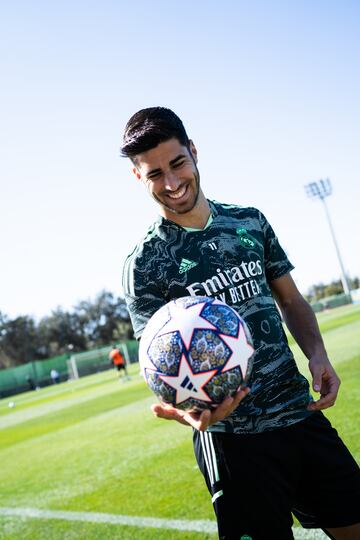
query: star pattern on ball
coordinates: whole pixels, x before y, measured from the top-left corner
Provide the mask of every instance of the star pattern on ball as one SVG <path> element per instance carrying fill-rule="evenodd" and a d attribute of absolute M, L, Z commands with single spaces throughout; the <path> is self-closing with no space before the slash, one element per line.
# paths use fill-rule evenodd
<path fill-rule="evenodd" d="M 169 304 L 169 311 L 171 318 L 163 327 L 157 335 L 159 337 L 167 333 L 178 331 L 187 350 L 189 349 L 192 337 L 195 330 L 207 330 L 205 329 L 217 330 L 216 326 L 215 326 L 200 315 L 201 312 L 205 305 L 202 301 L 186 308 L 174 303 Z"/>
<path fill-rule="evenodd" d="M 244 379 L 247 372 L 248 362 L 249 358 L 254 354 L 254 348 L 248 342 L 244 329 L 241 323 L 239 323 L 238 335 L 234 337 L 220 334 L 221 339 L 226 343 L 232 352 L 230 357 L 221 372 L 225 372 L 236 367 L 240 366 L 241 372 Z"/>
<path fill-rule="evenodd" d="M 194 398 L 201 401 L 212 402 L 208 395 L 203 389 L 203 388 L 218 370 L 214 370 L 198 373 L 194 373 L 186 358 L 187 357 L 183 354 L 180 361 L 178 375 L 174 376 L 169 376 L 158 373 L 159 377 L 170 386 L 176 389 L 176 399 L 175 406 L 180 403 L 190 398 Z"/>

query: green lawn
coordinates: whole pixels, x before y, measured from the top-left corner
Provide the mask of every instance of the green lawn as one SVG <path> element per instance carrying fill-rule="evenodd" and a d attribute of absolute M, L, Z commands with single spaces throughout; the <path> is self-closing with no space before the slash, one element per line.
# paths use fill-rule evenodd
<path fill-rule="evenodd" d="M 97 512 L 131 516 L 186 520 L 213 520 L 214 516 L 208 494 L 193 457 L 190 430 L 175 423 L 156 420 L 148 409 L 154 399 L 138 373 L 138 365 L 131 365 L 131 382 L 118 382 L 116 372 L 110 371 L 13 397 L 0 401 L 0 463 L 1 471 L 0 507 L 31 508 L 80 512 Z M 360 402 L 359 381 L 360 355 L 360 306 L 348 306 L 319 315 L 319 320 L 330 356 L 342 380 L 341 390 L 336 406 L 326 412 L 356 457 L 360 462 L 360 434 L 356 414 Z M 163 540 L 214 540 L 216 535 L 209 533 L 183 532 L 99 523 L 68 522 L 60 519 L 25 519 L 0 515 L 0 538 L 8 540 L 38 539 L 55 540 L 82 538 L 86 539 Z M 301 369 L 308 376 L 306 362 L 296 345 L 291 345 Z M 8 408 L 9 401 L 15 401 L 15 407 Z"/>

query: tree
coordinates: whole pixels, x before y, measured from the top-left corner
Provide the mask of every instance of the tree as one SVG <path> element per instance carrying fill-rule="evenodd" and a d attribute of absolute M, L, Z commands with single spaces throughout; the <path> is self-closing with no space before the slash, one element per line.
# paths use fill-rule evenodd
<path fill-rule="evenodd" d="M 17 365 L 29 362 L 36 358 L 37 346 L 37 335 L 35 322 L 30 316 L 21 316 L 11 320 L 2 314 L 0 324 L 1 324 L 0 333 L 1 337 L 0 346 L 2 364 L 8 365 L 10 360 L 12 365 Z"/>
<path fill-rule="evenodd" d="M 70 349 L 77 352 L 85 351 L 98 346 L 107 345 L 120 340 L 133 338 L 133 332 L 127 308 L 124 299 L 114 296 L 111 292 L 104 290 L 98 294 L 94 301 L 88 300 L 79 303 L 71 313 L 59 307 L 48 316 L 44 317 L 37 323 L 30 316 L 21 316 L 12 320 L 0 312 L 0 367 L 8 367 L 39 359 L 43 359 L 62 354 L 69 353 Z"/>
<path fill-rule="evenodd" d="M 334 295 L 343 294 L 343 289 L 342 285 L 341 280 L 333 280 L 330 284 L 326 284 L 320 283 L 312 285 L 305 296 L 309 302 L 313 302 Z M 348 281 L 350 290 L 359 288 L 359 277 L 352 278 L 348 277 Z"/>
<path fill-rule="evenodd" d="M 58 307 L 51 315 L 42 319 L 38 325 L 39 353 L 39 358 L 48 358 L 55 355 L 64 354 L 69 351 L 69 345 L 75 351 L 83 351 L 87 350 L 87 338 L 85 329 L 82 325 L 76 313 L 70 313 Z"/>
<path fill-rule="evenodd" d="M 84 327 L 90 345 L 106 345 L 116 340 L 133 337 L 133 334 L 128 312 L 124 299 L 115 297 L 111 292 L 104 290 L 97 296 L 93 302 L 89 300 L 80 302 L 75 308 L 75 312 Z"/>

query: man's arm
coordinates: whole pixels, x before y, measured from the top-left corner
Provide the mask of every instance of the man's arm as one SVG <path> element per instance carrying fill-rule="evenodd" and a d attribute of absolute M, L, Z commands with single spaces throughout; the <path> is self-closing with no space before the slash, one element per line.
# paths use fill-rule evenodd
<path fill-rule="evenodd" d="M 274 297 L 279 307 L 284 320 L 289 330 L 309 361 L 309 368 L 312 375 L 312 384 L 314 391 L 320 392 L 320 399 L 311 403 L 308 408 L 313 411 L 318 410 L 325 409 L 334 405 L 340 385 L 340 381 L 328 358 L 314 312 L 299 292 L 290 274 L 286 274 L 270 283 Z"/>

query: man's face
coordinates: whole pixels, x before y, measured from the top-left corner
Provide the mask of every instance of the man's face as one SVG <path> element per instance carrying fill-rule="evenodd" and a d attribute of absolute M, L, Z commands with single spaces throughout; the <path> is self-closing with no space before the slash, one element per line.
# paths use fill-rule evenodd
<path fill-rule="evenodd" d="M 191 140 L 189 149 L 181 144 L 175 137 L 165 142 L 160 143 L 157 147 L 137 155 L 136 158 L 136 167 L 134 171 L 138 178 L 142 180 L 147 187 L 150 194 L 162 208 L 164 216 L 170 219 L 172 214 L 185 214 L 193 209 L 197 202 L 199 194 L 199 173 L 196 165 L 197 159 L 196 149 Z"/>

